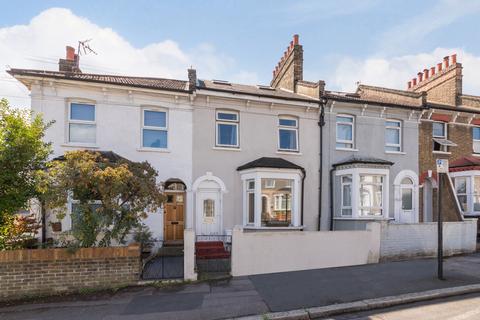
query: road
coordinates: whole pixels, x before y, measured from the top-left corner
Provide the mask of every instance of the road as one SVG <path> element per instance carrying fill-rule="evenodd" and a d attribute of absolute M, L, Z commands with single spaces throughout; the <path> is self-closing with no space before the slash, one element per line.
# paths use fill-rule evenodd
<path fill-rule="evenodd" d="M 401 306 L 386 309 L 382 309 L 366 312 L 349 314 L 323 319 L 325 320 L 407 320 L 480 320 L 480 294 L 477 293 L 468 295 L 436 300 L 420 303 L 409 304 Z"/>

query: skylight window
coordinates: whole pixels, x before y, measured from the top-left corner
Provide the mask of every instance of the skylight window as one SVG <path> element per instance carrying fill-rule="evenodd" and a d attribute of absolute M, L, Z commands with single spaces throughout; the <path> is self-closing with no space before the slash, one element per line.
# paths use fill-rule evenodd
<path fill-rule="evenodd" d="M 224 80 L 217 80 L 215 79 L 211 81 L 215 84 L 227 85 L 231 85 L 228 81 Z"/>
<path fill-rule="evenodd" d="M 257 85 L 258 88 L 264 90 L 275 91 L 275 89 L 269 86 L 263 85 Z"/>

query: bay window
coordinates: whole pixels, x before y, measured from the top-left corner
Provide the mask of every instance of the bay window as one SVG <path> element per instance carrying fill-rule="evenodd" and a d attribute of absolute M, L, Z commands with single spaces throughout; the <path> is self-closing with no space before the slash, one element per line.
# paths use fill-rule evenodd
<path fill-rule="evenodd" d="M 96 144 L 96 124 L 95 105 L 82 103 L 70 103 L 69 107 L 68 118 L 68 142 L 75 143 Z"/>
<path fill-rule="evenodd" d="M 339 183 L 339 195 L 334 195 L 340 205 L 338 213 L 336 214 L 336 218 L 347 219 L 386 218 L 388 218 L 388 180 L 389 170 L 376 168 L 348 168 L 336 171 L 336 175 Z"/>
<path fill-rule="evenodd" d="M 301 180 L 303 174 L 297 170 L 286 170 L 286 172 L 275 172 L 275 170 L 271 170 L 259 168 L 254 170 L 245 170 L 241 175 L 244 185 L 244 224 L 246 227 L 259 228 L 275 228 L 300 227 Z"/>
<path fill-rule="evenodd" d="M 453 180 L 455 191 L 457 198 L 459 204 L 464 214 L 473 215 L 480 215 L 480 171 L 474 170 L 470 171 L 464 171 L 454 172 L 450 173 Z"/>

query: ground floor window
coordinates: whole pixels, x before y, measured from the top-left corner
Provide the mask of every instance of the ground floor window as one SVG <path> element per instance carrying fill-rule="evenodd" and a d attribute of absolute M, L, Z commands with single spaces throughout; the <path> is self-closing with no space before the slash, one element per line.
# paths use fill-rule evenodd
<path fill-rule="evenodd" d="M 467 214 L 471 214 L 480 215 L 480 171 L 464 171 L 460 172 L 451 173 L 453 181 L 458 202 L 463 212 Z"/>
<path fill-rule="evenodd" d="M 340 182 L 339 194 L 334 195 L 338 200 L 340 204 L 340 216 L 347 218 L 376 218 L 387 217 L 388 209 L 386 211 L 388 199 L 388 179 L 389 169 L 348 168 L 350 169 L 338 170 L 336 174 L 338 177 L 336 181 Z"/>
<path fill-rule="evenodd" d="M 301 180 L 302 173 L 297 170 L 286 170 L 285 173 L 256 170 L 250 170 L 242 174 L 242 178 L 244 185 L 244 223 L 248 226 L 261 228 L 276 227 L 289 227 L 300 226 Z"/>

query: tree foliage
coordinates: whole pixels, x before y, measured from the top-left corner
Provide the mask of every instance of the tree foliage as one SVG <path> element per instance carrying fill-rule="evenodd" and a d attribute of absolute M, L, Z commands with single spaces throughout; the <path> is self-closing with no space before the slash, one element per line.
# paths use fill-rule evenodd
<path fill-rule="evenodd" d="M 51 145 L 43 141 L 44 133 L 51 123 L 45 123 L 39 114 L 35 115 L 29 110 L 24 110 L 12 108 L 6 99 L 1 99 L 0 104 L 0 243 L 11 243 L 18 235 L 17 231 L 22 229 L 16 218 L 16 213 L 23 208 L 27 207 L 30 199 L 39 195 L 38 187 L 42 171 L 51 152 Z"/>
<path fill-rule="evenodd" d="M 82 247 L 101 246 L 108 246 L 114 241 L 124 243 L 126 237 L 132 230 L 140 225 L 141 219 L 146 217 L 146 212 L 155 212 L 161 205 L 164 198 L 161 186 L 156 182 L 157 172 L 148 162 L 137 163 L 123 159 L 112 161 L 96 152 L 84 151 L 72 151 L 65 154 L 64 159 L 51 162 L 44 180 L 44 199 L 47 206 L 52 209 L 57 208 L 57 216 L 61 219 L 65 214 L 65 210 L 58 211 L 58 208 L 65 208 L 65 204 L 69 198 L 75 200 L 75 209 L 72 213 L 72 227 L 71 234 L 75 240 L 75 245 Z"/>

